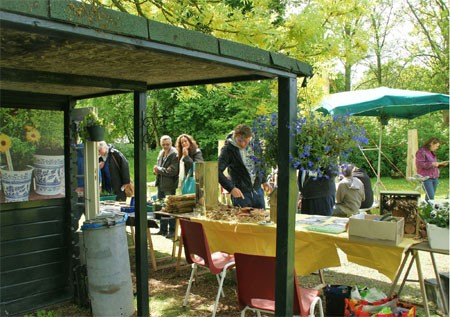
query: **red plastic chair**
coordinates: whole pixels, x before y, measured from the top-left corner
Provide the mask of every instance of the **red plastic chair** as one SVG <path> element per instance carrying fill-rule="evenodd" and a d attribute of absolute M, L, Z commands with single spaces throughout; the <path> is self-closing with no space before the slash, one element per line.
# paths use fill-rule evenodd
<path fill-rule="evenodd" d="M 245 316 L 246 310 L 256 311 L 259 317 L 261 312 L 270 313 L 275 313 L 275 269 L 276 257 L 262 256 L 235 253 L 237 284 L 237 288 L 239 307 L 241 311 L 241 317 Z M 318 302 L 319 315 L 323 317 L 322 299 L 318 296 L 320 290 L 300 288 L 296 276 L 294 276 L 294 314 L 302 316 L 314 316 L 315 307 Z"/>
<path fill-rule="evenodd" d="M 192 265 L 192 269 L 190 278 L 183 305 L 184 308 L 187 304 L 187 303 L 192 283 L 197 270 L 198 266 L 208 268 L 211 273 L 216 275 L 219 284 L 219 288 L 217 294 L 212 316 L 215 316 L 219 300 L 221 293 L 223 297 L 224 295 L 222 290 L 223 284 L 227 271 L 235 266 L 234 256 L 227 253 L 218 251 L 218 252 L 211 253 L 207 239 L 202 224 L 194 222 L 184 219 L 180 219 L 181 232 L 184 249 L 187 262 Z"/>

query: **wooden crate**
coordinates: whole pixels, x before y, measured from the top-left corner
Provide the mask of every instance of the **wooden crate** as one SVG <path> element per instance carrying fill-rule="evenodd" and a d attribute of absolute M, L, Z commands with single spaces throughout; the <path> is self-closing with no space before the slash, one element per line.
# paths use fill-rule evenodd
<path fill-rule="evenodd" d="M 380 191 L 380 215 L 384 214 L 389 213 L 396 217 L 403 217 L 405 220 L 404 233 L 410 235 L 414 235 L 418 234 L 419 228 L 418 205 L 418 201 L 420 197 L 420 193 L 413 191 Z"/>
<path fill-rule="evenodd" d="M 218 161 L 206 161 L 204 162 L 196 162 L 195 165 L 196 194 L 196 203 L 197 205 L 205 207 L 206 209 L 210 209 L 214 207 L 218 204 L 218 196 L 219 189 L 218 184 Z"/>

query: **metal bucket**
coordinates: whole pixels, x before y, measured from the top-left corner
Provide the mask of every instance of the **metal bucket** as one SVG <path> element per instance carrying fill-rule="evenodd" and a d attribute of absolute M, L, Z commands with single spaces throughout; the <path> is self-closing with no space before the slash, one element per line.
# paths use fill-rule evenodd
<path fill-rule="evenodd" d="M 126 219 L 121 216 L 111 215 L 103 215 L 84 222 L 82 227 L 87 271 L 89 296 L 91 303 L 93 316 L 124 316 L 128 317 L 133 315 L 135 311 L 128 249 L 125 225 Z"/>

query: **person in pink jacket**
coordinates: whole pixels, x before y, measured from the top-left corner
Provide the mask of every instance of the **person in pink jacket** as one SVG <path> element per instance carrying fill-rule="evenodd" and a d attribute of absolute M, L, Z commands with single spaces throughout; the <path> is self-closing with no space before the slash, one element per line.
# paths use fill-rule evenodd
<path fill-rule="evenodd" d="M 426 192 L 425 201 L 434 200 L 435 194 L 438 184 L 438 180 L 440 172 L 438 169 L 449 165 L 449 161 L 442 162 L 438 162 L 436 157 L 435 152 L 439 147 L 441 143 L 437 138 L 433 137 L 424 143 L 424 144 L 416 153 L 416 164 L 417 172 L 420 176 L 425 177 L 430 177 L 424 181 L 424 185 Z"/>

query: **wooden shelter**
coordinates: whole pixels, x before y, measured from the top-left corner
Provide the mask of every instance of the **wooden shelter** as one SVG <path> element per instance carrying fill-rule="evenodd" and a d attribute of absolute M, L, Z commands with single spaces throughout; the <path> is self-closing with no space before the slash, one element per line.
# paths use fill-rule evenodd
<path fill-rule="evenodd" d="M 76 275 L 79 264 L 78 238 L 75 231 L 76 225 L 77 196 L 75 192 L 76 170 L 75 133 L 73 123 L 73 111 L 77 100 L 121 93 L 134 93 L 135 168 L 136 230 L 137 312 L 140 316 L 149 316 L 148 263 L 146 232 L 146 151 L 144 118 L 146 109 L 146 94 L 148 90 L 189 85 L 271 79 L 277 79 L 279 88 L 279 127 L 285 127 L 295 118 L 297 102 L 297 78 L 311 76 L 312 69 L 309 65 L 277 53 L 270 52 L 123 13 L 93 6 L 76 1 L 56 0 L 1 0 L 0 5 L 1 74 L 0 79 L 1 107 L 50 110 L 64 112 L 65 194 L 63 198 L 0 204 L 1 314 L 12 315 L 76 297 L 81 287 Z M 278 218 L 277 245 L 277 315 L 292 315 L 292 287 L 295 213 L 297 192 L 294 169 L 290 168 L 288 154 L 294 146 L 286 128 L 279 131 L 280 150 L 279 163 Z"/>

